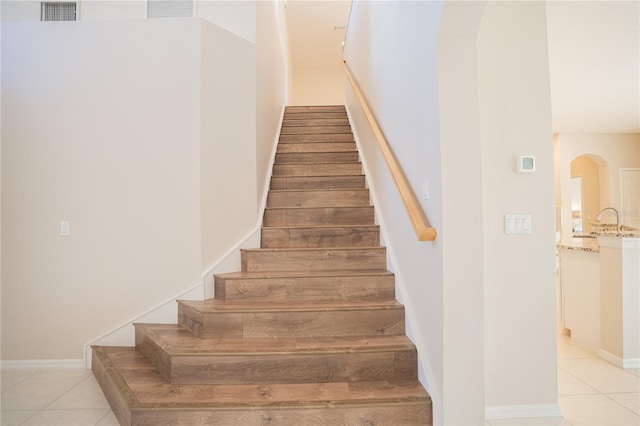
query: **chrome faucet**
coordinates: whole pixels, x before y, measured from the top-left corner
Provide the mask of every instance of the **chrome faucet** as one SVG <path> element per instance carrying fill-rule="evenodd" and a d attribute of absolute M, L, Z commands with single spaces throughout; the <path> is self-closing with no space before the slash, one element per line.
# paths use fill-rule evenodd
<path fill-rule="evenodd" d="M 619 211 L 612 207 L 607 207 L 605 208 L 604 208 L 597 214 L 596 219 L 597 222 L 601 222 L 603 212 L 607 211 L 608 210 L 612 210 L 616 215 L 616 231 L 621 231 Z"/>

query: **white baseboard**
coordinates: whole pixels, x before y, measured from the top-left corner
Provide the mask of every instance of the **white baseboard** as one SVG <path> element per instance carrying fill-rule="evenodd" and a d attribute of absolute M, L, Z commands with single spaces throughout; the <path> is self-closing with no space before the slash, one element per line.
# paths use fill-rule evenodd
<path fill-rule="evenodd" d="M 53 359 L 51 360 L 2 360 L 0 364 L 0 370 L 4 371 L 15 370 L 40 369 L 86 369 L 84 359 Z"/>
<path fill-rule="evenodd" d="M 603 359 L 623 369 L 640 368 L 640 358 L 622 358 L 607 351 L 601 348 L 598 352 L 598 356 Z"/>
<path fill-rule="evenodd" d="M 530 405 L 518 405 L 496 406 L 489 406 L 485 407 L 485 418 L 488 419 L 516 418 L 530 418 L 553 417 L 562 417 L 561 410 L 559 404 L 532 404 Z"/>

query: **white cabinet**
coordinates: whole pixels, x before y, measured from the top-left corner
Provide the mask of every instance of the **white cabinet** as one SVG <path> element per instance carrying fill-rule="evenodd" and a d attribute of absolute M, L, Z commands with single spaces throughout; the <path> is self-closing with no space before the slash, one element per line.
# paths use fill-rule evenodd
<path fill-rule="evenodd" d="M 571 330 L 571 337 L 573 341 L 582 346 L 596 352 L 600 349 L 600 261 L 598 252 L 577 250 L 564 247 L 560 247 L 560 270 L 564 327 Z"/>

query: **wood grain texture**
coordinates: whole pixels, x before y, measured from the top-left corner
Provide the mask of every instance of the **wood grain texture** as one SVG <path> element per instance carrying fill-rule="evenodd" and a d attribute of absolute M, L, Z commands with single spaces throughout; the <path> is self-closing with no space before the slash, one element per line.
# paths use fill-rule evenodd
<path fill-rule="evenodd" d="M 283 127 L 298 126 L 296 127 L 307 126 L 322 126 L 349 125 L 348 118 L 345 116 L 337 118 L 306 118 L 296 117 L 295 114 L 285 114 L 283 121 Z"/>
<path fill-rule="evenodd" d="M 354 142 L 354 137 L 352 133 L 326 133 L 322 134 L 301 134 L 297 135 L 293 134 L 280 134 L 279 141 L 280 144 L 295 143 L 307 143 L 312 144 L 318 142 Z"/>
<path fill-rule="evenodd" d="M 358 151 L 354 142 L 318 142 L 316 143 L 297 143 L 279 144 L 277 148 L 277 153 L 286 153 L 305 152 L 309 153 L 314 152 L 351 152 Z"/>
<path fill-rule="evenodd" d="M 367 271 L 358 273 L 350 271 L 349 272 L 333 273 L 298 274 L 238 273 L 215 275 L 215 289 L 216 299 L 241 303 L 292 303 L 358 301 L 362 302 L 377 301 L 389 301 L 395 299 L 395 287 L 393 274 L 386 271 L 379 272 Z"/>
<path fill-rule="evenodd" d="M 305 176 L 299 177 L 294 176 L 288 177 L 272 177 L 270 185 L 270 189 L 274 190 L 317 189 L 350 189 L 365 188 L 365 179 L 364 175 L 357 175 L 353 176 L 317 176 L 309 177 Z"/>
<path fill-rule="evenodd" d="M 258 338 L 201 340 L 182 328 L 151 324 L 143 325 L 136 325 L 136 349 L 143 354 L 165 379 L 174 384 L 241 384 L 369 381 L 417 378 L 417 362 L 412 370 L 403 363 L 397 363 L 397 359 L 408 359 L 415 350 L 415 346 L 403 336 L 392 335 L 387 336 L 298 339 L 292 338 L 272 339 Z"/>
<path fill-rule="evenodd" d="M 349 248 L 293 249 L 241 249 L 241 259 L 242 271 L 249 272 L 296 271 L 366 270 L 386 270 L 386 249 L 382 247 L 358 248 Z"/>
<path fill-rule="evenodd" d="M 305 226 L 320 226 L 330 224 L 334 226 L 351 225 L 374 225 L 374 210 L 372 206 L 364 206 L 362 207 L 329 207 L 307 208 L 266 208 L 263 219 L 263 224 L 265 227 L 276 226 L 282 227 Z"/>
<path fill-rule="evenodd" d="M 299 153 L 277 153 L 275 159 L 275 164 L 308 163 L 359 163 L 359 157 L 357 151 L 351 151 L 347 152 L 327 152 L 311 153 L 307 152 Z"/>
<path fill-rule="evenodd" d="M 322 105 L 320 106 L 285 106 L 285 114 L 292 113 L 303 113 L 316 112 L 320 113 L 329 112 L 335 112 L 346 113 L 345 105 Z"/>
<path fill-rule="evenodd" d="M 326 163 L 288 164 L 274 164 L 273 172 L 273 176 L 280 177 L 287 177 L 292 176 L 296 177 L 325 176 L 329 176 L 362 175 L 362 165 L 358 162 L 354 162 L 352 163 Z"/>
<path fill-rule="evenodd" d="M 267 199 L 267 207 L 337 207 L 366 206 L 370 205 L 369 189 L 344 189 L 314 190 L 306 189 L 304 190 L 273 190 L 269 191 Z"/>
<path fill-rule="evenodd" d="M 339 226 L 329 227 L 325 226 L 303 227 L 263 227 L 261 233 L 261 248 L 314 248 L 337 247 L 370 247 L 379 246 L 380 240 L 380 233 L 378 225 L 372 225 L 364 226 Z"/>
<path fill-rule="evenodd" d="M 338 112 L 289 112 L 285 111 L 284 118 L 285 120 L 290 119 L 308 119 L 331 118 L 347 118 L 346 111 Z"/>
<path fill-rule="evenodd" d="M 351 134 L 351 127 L 348 125 L 327 125 L 325 126 L 306 126 L 302 127 L 294 126 L 283 126 L 281 130 L 281 135 L 294 135 L 319 134 L 326 134 L 328 133 L 333 134 L 340 133 L 347 134 Z"/>
<path fill-rule="evenodd" d="M 248 426 L 264 424 L 271 425 L 372 425 L 411 426 L 431 424 L 431 399 L 415 379 L 355 382 L 306 383 L 294 384 L 206 385 L 179 385 L 167 383 L 144 357 L 133 348 L 105 347 L 94 347 L 94 371 L 102 371 L 109 382 L 124 384 L 132 397 L 128 399 L 114 399 L 116 395 L 109 393 L 107 397 L 115 412 L 125 413 L 126 422 L 119 417 L 120 424 L 145 425 L 241 425 Z"/>

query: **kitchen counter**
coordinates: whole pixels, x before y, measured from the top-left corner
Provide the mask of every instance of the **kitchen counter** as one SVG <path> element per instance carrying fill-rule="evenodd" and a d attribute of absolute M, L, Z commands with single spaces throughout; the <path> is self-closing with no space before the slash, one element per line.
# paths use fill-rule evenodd
<path fill-rule="evenodd" d="M 563 241 L 558 243 L 558 248 L 561 248 L 574 251 L 579 251 L 599 253 L 599 246 L 598 242 L 596 238 L 586 238 L 573 238 L 569 241 Z"/>

